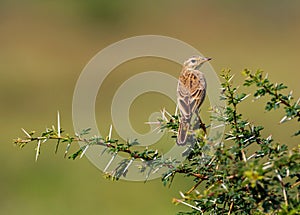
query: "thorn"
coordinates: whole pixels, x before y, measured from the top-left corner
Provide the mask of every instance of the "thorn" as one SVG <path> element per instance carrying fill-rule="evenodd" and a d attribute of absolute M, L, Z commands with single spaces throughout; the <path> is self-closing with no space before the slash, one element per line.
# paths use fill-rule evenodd
<path fill-rule="evenodd" d="M 110 125 L 109 133 L 108 138 L 108 140 L 111 140 L 112 129 L 112 125 Z"/>
<path fill-rule="evenodd" d="M 223 183 L 221 185 L 227 192 L 228 190 L 225 184 Z"/>
<path fill-rule="evenodd" d="M 162 115 L 162 120 L 168 121 L 165 115 L 165 109 L 161 110 L 163 111 L 160 111 Z"/>
<path fill-rule="evenodd" d="M 123 171 L 122 175 L 124 175 L 125 174 L 127 170 L 130 166 L 134 160 L 134 158 L 132 158 L 127 165 Z"/>
<path fill-rule="evenodd" d="M 157 134 L 161 131 L 159 126 L 157 127 L 150 132 L 155 133 L 153 132 L 157 131 Z"/>
<path fill-rule="evenodd" d="M 60 115 L 58 110 L 57 112 L 57 126 L 58 132 L 57 130 L 58 134 L 59 139 L 61 136 L 61 130 L 60 119 Z"/>
<path fill-rule="evenodd" d="M 117 154 L 116 152 L 115 152 L 110 160 L 106 166 L 103 171 L 104 173 L 108 171 L 107 170 L 111 164 L 112 162 L 115 158 Z"/>
<path fill-rule="evenodd" d="M 226 138 L 226 140 L 232 140 L 237 138 L 234 136 L 233 136 L 229 138 Z"/>
<path fill-rule="evenodd" d="M 288 116 L 284 116 L 280 121 L 279 123 L 281 124 L 282 123 L 286 121 L 287 117 Z"/>
<path fill-rule="evenodd" d="M 249 97 L 251 94 L 248 94 L 243 98 L 240 100 L 242 101 Z"/>
<path fill-rule="evenodd" d="M 222 123 L 221 124 L 214 126 L 211 127 L 211 129 L 215 129 L 220 127 L 224 127 L 226 125 Z"/>
<path fill-rule="evenodd" d="M 254 136 L 252 136 L 248 138 L 243 141 L 243 143 L 245 143 L 254 138 L 256 137 Z"/>
<path fill-rule="evenodd" d="M 209 163 L 208 166 L 210 166 L 214 160 L 215 160 L 216 156 L 214 156 Z"/>
<path fill-rule="evenodd" d="M 156 168 L 153 172 L 153 174 L 154 174 L 159 171 L 162 167 L 161 164 L 160 166 Z"/>
<path fill-rule="evenodd" d="M 29 134 L 25 129 L 21 128 L 21 129 L 25 134 L 27 137 L 31 139 L 31 135 L 29 135 Z"/>
<path fill-rule="evenodd" d="M 37 145 L 36 154 L 35 161 L 37 162 L 40 152 L 41 139 L 40 141 L 39 139 Z"/>
<path fill-rule="evenodd" d="M 191 151 L 191 148 L 190 147 L 186 147 L 186 149 L 181 153 L 183 156 L 186 152 Z"/>
<path fill-rule="evenodd" d="M 253 154 L 247 158 L 247 161 L 251 159 L 256 156 L 258 155 L 255 153 Z"/>
<path fill-rule="evenodd" d="M 293 91 L 291 90 L 288 95 L 288 99 L 291 99 L 292 97 Z"/>
<path fill-rule="evenodd" d="M 172 115 L 167 111 L 166 111 L 164 107 L 165 114 L 166 113 L 169 117 L 174 119 Z"/>
<path fill-rule="evenodd" d="M 89 145 L 86 145 L 81 155 L 80 156 L 80 160 L 86 152 L 89 147 Z"/>
<path fill-rule="evenodd" d="M 247 160 L 244 150 L 241 150 L 242 154 L 243 160 L 246 164 Z"/>
<path fill-rule="evenodd" d="M 182 198 L 186 198 L 184 194 L 180 191 L 179 193 Z"/>
<path fill-rule="evenodd" d="M 266 73 L 265 78 L 266 80 L 268 77 L 268 73 Z"/>
<path fill-rule="evenodd" d="M 176 199 L 176 202 L 178 202 L 192 208 L 201 212 L 202 212 L 201 208 L 199 208 L 190 204 L 178 199 Z"/>
<path fill-rule="evenodd" d="M 166 178 L 170 177 L 173 173 L 174 172 L 171 172 L 164 177 L 165 178 Z"/>
<path fill-rule="evenodd" d="M 251 132 L 254 132 L 254 125 L 251 125 Z"/>
<path fill-rule="evenodd" d="M 179 107 L 177 103 L 174 115 L 177 116 L 178 115 L 178 111 Z"/>
<path fill-rule="evenodd" d="M 233 74 L 228 80 L 227 82 L 231 82 L 231 81 L 235 75 Z"/>
<path fill-rule="evenodd" d="M 262 97 L 259 95 L 257 96 L 251 101 L 254 102 Z"/>
<path fill-rule="evenodd" d="M 150 125 L 155 124 L 153 125 L 159 124 L 157 125 L 162 124 L 158 121 L 156 122 L 145 122 L 145 124 L 149 124 Z"/>
<path fill-rule="evenodd" d="M 69 143 L 68 143 L 65 150 L 64 157 L 65 159 L 66 157 L 66 156 L 70 148 L 71 144 Z"/>

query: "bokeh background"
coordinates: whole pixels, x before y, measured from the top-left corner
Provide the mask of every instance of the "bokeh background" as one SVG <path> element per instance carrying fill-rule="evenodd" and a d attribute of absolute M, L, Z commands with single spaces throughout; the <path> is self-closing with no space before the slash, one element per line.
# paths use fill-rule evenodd
<path fill-rule="evenodd" d="M 26 1 L 0 0 L 0 92 L 1 146 L 0 163 L 1 167 L 0 180 L 0 214 L 146 214 L 172 214 L 188 208 L 173 205 L 170 200 L 178 195 L 179 190 L 185 191 L 191 183 L 178 176 L 170 188 L 164 187 L 159 179 L 144 184 L 124 181 L 114 182 L 104 179 L 102 174 L 85 158 L 74 161 L 63 159 L 63 149 L 54 155 L 54 143 L 43 146 L 39 162 L 34 163 L 35 145 L 30 145 L 21 150 L 12 144 L 12 139 L 23 135 L 20 128 L 41 131 L 46 127 L 56 123 L 56 111 L 60 110 L 63 128 L 72 134 L 72 96 L 76 81 L 87 62 L 99 51 L 112 43 L 135 35 L 153 34 L 169 36 L 185 41 L 199 50 L 206 56 L 213 57 L 212 65 L 218 73 L 225 68 L 231 68 L 236 75 L 234 82 L 238 84 L 242 78 L 240 71 L 245 68 L 255 70 L 260 68 L 268 72 L 272 81 L 285 83 L 293 90 L 296 98 L 300 95 L 299 76 L 300 24 L 299 1 L 269 1 L 182 1 L 172 0 L 158 1 L 118 0 L 60 1 Z M 103 105 L 109 103 L 109 97 L 100 97 L 113 92 L 122 81 L 134 74 L 147 70 L 161 70 L 178 77 L 180 65 L 157 59 L 139 59 L 121 65 L 107 80 L 97 100 L 98 114 L 102 121 L 98 122 L 101 129 L 108 129 L 111 121 Z M 251 104 L 251 99 L 241 109 L 251 121 L 266 126 L 265 135 L 273 134 L 276 140 L 283 143 L 296 144 L 300 140 L 289 138 L 298 125 L 292 122 L 283 126 L 278 125 L 282 112 L 264 113 L 262 100 Z M 138 98 L 132 109 L 131 114 L 133 126 L 140 132 L 146 132 L 148 127 L 144 125 L 149 113 L 166 106 L 172 109 L 174 105 L 162 95 L 145 95 L 144 100 Z M 162 102 L 152 106 L 154 100 Z M 210 104 L 206 101 L 206 108 Z"/>

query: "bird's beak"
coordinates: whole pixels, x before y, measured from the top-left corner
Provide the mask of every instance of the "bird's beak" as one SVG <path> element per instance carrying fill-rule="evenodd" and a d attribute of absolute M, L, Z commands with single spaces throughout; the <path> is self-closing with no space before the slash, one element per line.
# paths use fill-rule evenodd
<path fill-rule="evenodd" d="M 209 61 L 213 58 L 207 57 L 205 58 L 207 62 L 208 61 Z"/>

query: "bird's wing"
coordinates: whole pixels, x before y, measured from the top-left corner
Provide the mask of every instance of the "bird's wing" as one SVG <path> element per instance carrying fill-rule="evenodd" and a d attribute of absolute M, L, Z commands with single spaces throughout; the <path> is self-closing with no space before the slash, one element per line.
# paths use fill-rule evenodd
<path fill-rule="evenodd" d="M 192 74 L 190 80 L 191 85 L 190 83 L 191 104 L 191 108 L 192 112 L 197 112 L 204 100 L 206 92 L 206 82 L 203 73 L 197 71 L 193 73 Z"/>
<path fill-rule="evenodd" d="M 185 122 L 189 122 L 190 120 L 192 111 L 191 110 L 191 106 L 190 102 L 191 102 L 190 96 L 191 96 L 189 91 L 184 84 L 179 79 L 177 90 L 177 97 L 178 107 L 180 111 L 181 117 Z"/>
<path fill-rule="evenodd" d="M 189 72 L 184 74 L 184 73 L 180 76 L 177 89 L 178 103 L 179 109 L 181 113 L 181 117 L 187 122 L 189 122 L 193 113 L 197 111 L 202 103 L 204 99 L 206 91 L 206 84 L 205 79 L 203 73 L 202 73 L 198 71 L 191 71 Z"/>

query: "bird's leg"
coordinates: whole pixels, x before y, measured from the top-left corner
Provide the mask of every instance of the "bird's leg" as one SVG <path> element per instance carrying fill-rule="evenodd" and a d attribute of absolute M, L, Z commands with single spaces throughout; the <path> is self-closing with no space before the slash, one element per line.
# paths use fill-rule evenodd
<path fill-rule="evenodd" d="M 206 127 L 204 123 L 202 121 L 198 112 L 197 111 L 196 115 L 199 121 L 200 125 L 199 127 L 203 130 L 205 134 L 207 134 Z"/>

